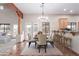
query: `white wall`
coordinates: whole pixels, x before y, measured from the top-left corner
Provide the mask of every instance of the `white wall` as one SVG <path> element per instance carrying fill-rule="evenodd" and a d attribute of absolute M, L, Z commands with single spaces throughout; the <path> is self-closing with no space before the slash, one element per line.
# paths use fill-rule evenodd
<path fill-rule="evenodd" d="M 9 23 L 10 25 L 10 29 L 13 33 L 13 25 L 18 23 L 18 19 L 16 13 L 12 10 L 11 10 L 6 6 L 4 4 L 4 10 L 0 10 L 0 23 Z"/>
<path fill-rule="evenodd" d="M 79 22 L 79 15 L 47 15 L 49 19 L 48 20 L 50 23 L 50 30 L 57 30 L 58 28 L 58 22 L 59 18 L 68 18 L 68 21 L 71 22 Z M 27 34 L 26 29 L 27 31 L 26 26 L 28 24 L 34 23 L 32 24 L 37 23 L 39 26 L 39 30 L 41 30 L 41 20 L 40 20 L 37 18 L 41 15 L 24 15 L 24 20 L 23 18 L 24 22 L 25 26 L 24 25 L 25 31 Z M 72 40 L 72 50 L 73 50 L 79 53 L 79 42 L 78 44 L 79 40 L 77 38 L 76 40 Z M 78 35 L 78 37 L 79 37 L 79 36 Z"/>
<path fill-rule="evenodd" d="M 50 23 L 50 30 L 55 30 L 53 29 L 57 30 L 59 26 L 58 27 L 58 22 L 59 18 L 68 18 L 68 21 L 71 22 L 71 21 L 75 22 L 79 21 L 79 15 L 47 15 L 49 19 L 48 20 Z M 24 17 L 25 25 L 29 24 L 33 24 L 31 23 L 36 24 L 37 23 L 39 27 L 39 30 L 41 30 L 41 20 L 40 20 L 37 18 L 41 15 L 25 15 Z"/>
<path fill-rule="evenodd" d="M 79 54 L 79 35 L 77 35 L 73 37 L 71 45 L 71 49 L 77 53 Z"/>
<path fill-rule="evenodd" d="M 13 35 L 13 25 L 16 25 L 14 24 L 18 25 L 18 19 L 15 11 L 13 10 L 12 10 L 4 4 L 0 4 L 1 5 L 5 6 L 4 7 L 4 9 L 2 10 L 0 10 L 0 23 L 9 23 L 10 25 L 11 34 Z M 17 32 L 18 34 L 18 31 Z M 17 38 L 17 40 L 18 40 L 18 39 Z"/>

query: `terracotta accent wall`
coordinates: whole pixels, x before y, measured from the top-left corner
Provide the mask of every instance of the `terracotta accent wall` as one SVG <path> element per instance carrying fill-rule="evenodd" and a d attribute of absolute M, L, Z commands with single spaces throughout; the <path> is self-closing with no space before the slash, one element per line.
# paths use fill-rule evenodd
<path fill-rule="evenodd" d="M 21 17 L 18 17 L 18 34 L 20 34 L 21 32 L 22 25 L 21 27 L 22 23 L 21 25 L 22 21 L 21 23 L 22 20 Z"/>
<path fill-rule="evenodd" d="M 18 12 L 18 14 L 22 19 L 23 17 L 23 13 L 12 3 L 6 3 L 7 7 L 10 9 L 15 10 L 13 11 Z"/>
<path fill-rule="evenodd" d="M 6 3 L 7 7 L 12 10 L 15 11 L 17 16 L 15 17 L 18 17 L 18 34 L 22 33 L 21 32 L 22 26 L 21 27 L 22 23 L 23 13 L 12 3 Z"/>
<path fill-rule="evenodd" d="M 18 34 L 20 34 L 22 30 L 21 31 L 22 27 L 22 19 L 20 15 L 18 13 L 20 12 L 16 12 L 16 13 L 18 17 Z"/>

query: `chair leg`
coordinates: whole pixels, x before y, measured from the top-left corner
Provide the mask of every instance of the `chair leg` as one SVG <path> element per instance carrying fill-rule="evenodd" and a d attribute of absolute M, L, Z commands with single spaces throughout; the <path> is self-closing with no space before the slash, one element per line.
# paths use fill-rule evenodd
<path fill-rule="evenodd" d="M 50 43 L 54 48 L 54 42 L 50 42 Z"/>
<path fill-rule="evenodd" d="M 39 54 L 40 52 L 40 47 L 39 49 Z"/>
<path fill-rule="evenodd" d="M 40 52 L 40 50 L 41 46 L 38 46 L 39 54 Z"/>
<path fill-rule="evenodd" d="M 35 41 L 35 49 L 37 44 Z"/>
<path fill-rule="evenodd" d="M 47 45 L 43 45 L 43 46 L 45 50 L 45 54 L 46 52 Z M 39 45 L 38 48 L 40 54 L 40 48 L 43 47 Z"/>
<path fill-rule="evenodd" d="M 51 42 L 53 47 L 54 47 L 54 42 Z"/>
<path fill-rule="evenodd" d="M 29 46 L 27 47 L 30 47 L 31 42 L 29 42 Z"/>
<path fill-rule="evenodd" d="M 46 54 L 46 49 L 47 45 L 45 45 L 45 52 Z"/>

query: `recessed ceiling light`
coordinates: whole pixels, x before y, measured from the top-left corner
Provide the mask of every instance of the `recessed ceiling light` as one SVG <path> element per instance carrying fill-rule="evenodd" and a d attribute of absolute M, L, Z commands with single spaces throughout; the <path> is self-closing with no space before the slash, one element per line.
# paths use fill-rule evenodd
<path fill-rule="evenodd" d="M 65 12 L 67 9 L 64 9 Z"/>
<path fill-rule="evenodd" d="M 69 11 L 72 12 L 72 10 Z"/>

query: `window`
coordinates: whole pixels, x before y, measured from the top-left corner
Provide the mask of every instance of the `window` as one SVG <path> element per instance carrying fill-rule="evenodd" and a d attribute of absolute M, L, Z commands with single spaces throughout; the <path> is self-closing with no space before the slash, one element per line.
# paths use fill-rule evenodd
<path fill-rule="evenodd" d="M 72 31 L 75 31 L 76 29 L 76 22 L 69 22 L 68 25 Z"/>
<path fill-rule="evenodd" d="M 4 32 L 8 33 L 10 30 L 10 24 L 1 23 L 0 26 L 0 32 Z"/>
<path fill-rule="evenodd" d="M 59 21 L 59 29 L 62 30 L 66 28 L 68 24 L 68 22 L 67 18 L 60 18 Z"/>

